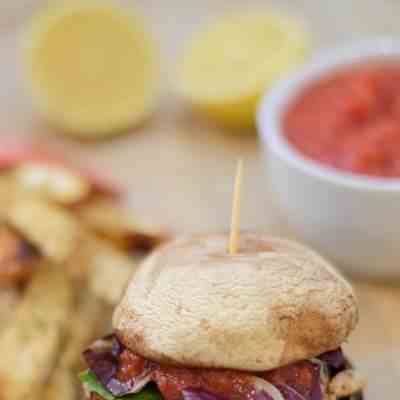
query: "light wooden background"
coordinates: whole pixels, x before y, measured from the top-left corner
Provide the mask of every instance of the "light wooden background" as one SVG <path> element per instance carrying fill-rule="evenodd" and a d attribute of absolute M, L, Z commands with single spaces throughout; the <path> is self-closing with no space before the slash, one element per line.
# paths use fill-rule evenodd
<path fill-rule="evenodd" d="M 165 92 L 158 111 L 152 120 L 141 128 L 115 140 L 94 145 L 86 145 L 67 140 L 54 134 L 33 113 L 28 99 L 23 94 L 18 60 L 17 37 L 26 17 L 43 2 L 30 0 L 1 0 L 0 9 L 0 134 L 43 139 L 72 158 L 94 166 L 110 174 L 129 191 L 129 205 L 136 211 L 164 224 L 177 232 L 228 229 L 233 176 L 237 157 L 244 156 L 246 164 L 243 205 L 243 228 L 289 234 L 275 213 L 260 157 L 260 149 L 255 136 L 237 137 L 224 133 L 195 118 L 173 94 L 173 66 L 180 47 L 188 35 L 209 17 L 241 4 L 275 4 L 306 18 L 314 37 L 314 48 L 318 49 L 359 38 L 376 35 L 400 35 L 400 3 L 396 0 L 334 0 L 288 0 L 284 1 L 206 0 L 201 1 L 177 0 L 143 0 L 135 2 L 148 17 L 155 33 L 160 38 L 165 82 Z M 356 282 L 361 308 L 361 322 L 347 347 L 359 366 L 369 378 L 368 399 L 398 399 L 400 376 L 400 286 Z M 131 0 L 124 0 L 127 5 L 135 3 Z"/>

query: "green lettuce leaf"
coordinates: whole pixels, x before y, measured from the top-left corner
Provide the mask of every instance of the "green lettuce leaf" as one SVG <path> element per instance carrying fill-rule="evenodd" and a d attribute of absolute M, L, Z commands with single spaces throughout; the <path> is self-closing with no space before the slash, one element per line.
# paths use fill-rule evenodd
<path fill-rule="evenodd" d="M 94 373 L 89 370 L 80 373 L 79 377 L 85 387 L 89 392 L 97 394 L 105 400 L 115 400 L 119 399 L 124 400 L 163 400 L 161 395 L 156 388 L 151 386 L 147 386 L 138 393 L 126 395 L 122 397 L 118 398 L 114 396 L 106 389 L 103 386 L 98 380 Z"/>

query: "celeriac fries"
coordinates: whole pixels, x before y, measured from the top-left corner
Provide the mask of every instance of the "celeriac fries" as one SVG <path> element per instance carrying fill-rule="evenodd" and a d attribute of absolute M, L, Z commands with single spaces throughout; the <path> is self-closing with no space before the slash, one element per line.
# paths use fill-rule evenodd
<path fill-rule="evenodd" d="M 14 318 L 7 328 L 0 334 L 0 399 L 11 400 L 39 399 L 43 386 L 49 377 L 61 347 L 73 305 L 73 293 L 71 281 L 61 274 L 56 266 L 47 264 L 40 266 L 16 311 Z"/>
<path fill-rule="evenodd" d="M 69 170 L 65 165 L 46 161 L 41 163 L 41 158 L 24 153 L 13 161 L 12 153 L 2 165 L 0 158 L 0 353 L 0 400 L 79 400 L 82 394 L 77 375 L 81 367 L 81 351 L 97 336 L 107 333 L 113 307 L 121 297 L 129 279 L 144 256 L 167 237 L 162 229 L 142 222 L 125 210 L 121 209 L 116 195 L 111 186 L 74 170 Z"/>

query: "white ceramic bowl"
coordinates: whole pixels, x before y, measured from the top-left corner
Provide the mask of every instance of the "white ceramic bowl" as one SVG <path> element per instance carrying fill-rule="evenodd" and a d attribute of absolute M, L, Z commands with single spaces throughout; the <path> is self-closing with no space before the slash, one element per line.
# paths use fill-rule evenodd
<path fill-rule="evenodd" d="M 303 87 L 325 75 L 343 67 L 372 60 L 400 60 L 400 42 L 388 39 L 377 39 L 352 45 L 346 48 L 337 49 L 322 55 L 295 75 L 279 84 L 267 94 L 260 106 L 258 114 L 258 128 L 266 154 L 265 161 L 270 184 L 280 209 L 288 224 L 295 234 L 333 261 L 347 273 L 364 277 L 385 279 L 400 278 L 400 179 L 378 179 L 360 176 L 328 168 L 305 158 L 288 143 L 282 133 L 281 118 L 290 103 Z"/>

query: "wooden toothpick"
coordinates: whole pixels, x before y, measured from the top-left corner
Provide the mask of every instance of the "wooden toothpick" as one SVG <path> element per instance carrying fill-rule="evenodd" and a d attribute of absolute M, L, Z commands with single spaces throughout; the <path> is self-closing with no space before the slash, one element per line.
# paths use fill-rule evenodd
<path fill-rule="evenodd" d="M 243 161 L 241 158 L 238 162 L 234 188 L 233 201 L 232 207 L 231 228 L 230 233 L 229 248 L 229 252 L 232 256 L 237 253 L 240 233 L 240 214 L 241 192 L 242 181 L 243 169 Z"/>

